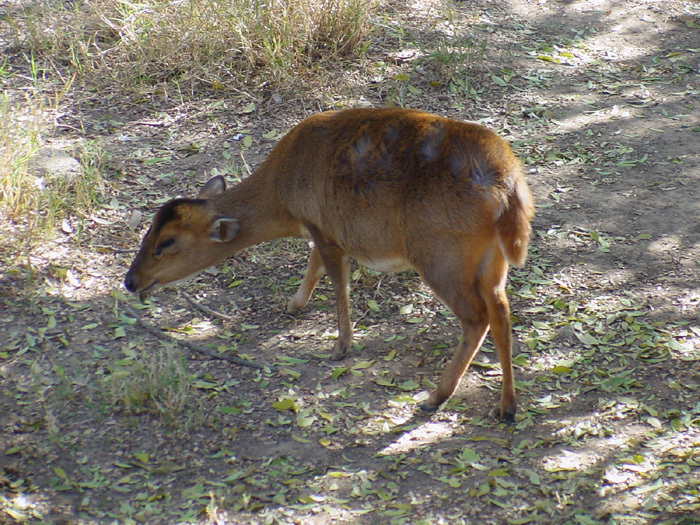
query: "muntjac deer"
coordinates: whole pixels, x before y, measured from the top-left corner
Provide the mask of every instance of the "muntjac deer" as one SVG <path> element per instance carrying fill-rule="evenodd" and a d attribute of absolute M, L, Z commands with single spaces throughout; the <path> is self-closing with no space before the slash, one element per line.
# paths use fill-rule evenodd
<path fill-rule="evenodd" d="M 352 337 L 348 295 L 349 256 L 372 269 L 391 272 L 414 268 L 461 322 L 462 338 L 435 391 L 422 405 L 422 409 L 435 410 L 452 395 L 490 328 L 502 369 L 501 420 L 512 421 L 517 410 L 511 358 L 511 322 L 505 287 L 509 264 L 520 265 L 525 262 L 535 207 L 518 161 L 505 141 L 480 125 L 454 121 L 418 111 L 398 109 L 355 109 L 317 114 L 304 120 L 283 137 L 256 171 L 229 190 L 220 175 L 208 180 L 195 199 L 176 198 L 164 204 L 157 213 L 125 278 L 126 289 L 143 295 L 205 269 L 249 246 L 281 237 L 306 237 L 314 241 L 304 280 L 288 305 L 287 312 L 295 314 L 306 305 L 319 279 L 327 273 L 334 289 L 339 335 L 331 358 L 342 359 L 350 349 Z"/>

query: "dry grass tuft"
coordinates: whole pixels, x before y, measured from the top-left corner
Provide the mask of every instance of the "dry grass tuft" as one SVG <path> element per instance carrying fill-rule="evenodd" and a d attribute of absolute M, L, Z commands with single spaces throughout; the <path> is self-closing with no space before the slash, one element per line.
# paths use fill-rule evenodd
<path fill-rule="evenodd" d="M 308 79 L 310 87 L 323 81 L 325 71 L 337 70 L 343 59 L 360 56 L 366 49 L 374 0 L 89 0 L 66 1 L 44 0 L 16 0 L 4 8 L 0 20 L 0 41 L 10 53 L 0 64 L 0 124 L 0 219 L 28 241 L 37 242 L 69 213 L 84 215 L 99 196 L 102 183 L 100 171 L 101 152 L 71 145 L 69 155 L 79 160 L 78 176 L 59 173 L 38 176 L 34 162 L 55 133 L 54 111 L 77 84 L 87 92 L 105 89 L 124 93 L 166 83 L 191 96 L 205 88 L 218 91 L 243 90 L 269 85 L 282 92 L 296 90 Z"/>
<path fill-rule="evenodd" d="M 30 91 L 21 94 L 16 91 L 0 92 L 0 219 L 12 224 L 14 241 L 28 248 L 55 229 L 58 223 L 68 215 L 80 221 L 95 205 L 103 192 L 102 165 L 104 154 L 95 144 L 85 143 L 72 146 L 68 152 L 46 146 L 46 138 L 53 131 L 55 111 L 46 105 L 46 100 Z M 4 239 L 2 244 L 7 244 L 9 239 Z"/>
<path fill-rule="evenodd" d="M 293 87 L 299 78 L 334 60 L 363 53 L 368 37 L 373 3 L 367 0 L 191 0 L 168 1 L 148 0 L 129 2 L 117 0 L 100 0 L 59 4 L 45 0 L 34 4 L 13 19 L 18 44 L 58 63 L 69 63 L 92 83 L 103 83 L 106 79 L 128 88 L 136 84 L 175 81 L 191 89 L 205 85 L 217 90 L 274 82 L 280 89 Z"/>

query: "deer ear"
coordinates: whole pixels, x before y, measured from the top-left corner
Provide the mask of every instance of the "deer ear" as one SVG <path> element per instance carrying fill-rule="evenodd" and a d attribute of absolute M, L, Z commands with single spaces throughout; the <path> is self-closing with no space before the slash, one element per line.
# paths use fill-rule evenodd
<path fill-rule="evenodd" d="M 198 198 L 203 199 L 208 199 L 222 193 L 226 190 L 226 184 L 225 179 L 220 174 L 209 179 L 205 184 L 200 190 L 198 194 Z"/>
<path fill-rule="evenodd" d="M 240 224 L 237 219 L 221 218 L 213 222 L 210 232 L 210 237 L 213 241 L 222 243 L 231 241 L 238 233 L 240 228 Z"/>

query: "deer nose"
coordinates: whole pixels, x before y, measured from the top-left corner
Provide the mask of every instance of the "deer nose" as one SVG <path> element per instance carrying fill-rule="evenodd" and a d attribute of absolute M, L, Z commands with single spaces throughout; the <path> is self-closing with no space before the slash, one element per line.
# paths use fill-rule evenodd
<path fill-rule="evenodd" d="M 126 276 L 124 281 L 124 285 L 127 290 L 132 293 L 136 292 L 137 287 L 136 282 L 131 272 L 128 272 Z"/>

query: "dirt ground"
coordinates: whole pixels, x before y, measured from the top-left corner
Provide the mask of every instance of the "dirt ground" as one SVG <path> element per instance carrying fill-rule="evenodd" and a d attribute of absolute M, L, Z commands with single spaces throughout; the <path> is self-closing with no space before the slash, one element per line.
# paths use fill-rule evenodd
<path fill-rule="evenodd" d="M 462 523 L 485 524 L 700 523 L 700 7 L 693 1 L 611 0 L 462 1 L 449 4 L 461 35 L 479 44 L 486 57 L 438 76 L 436 48 L 457 34 L 439 4 L 415 0 L 387 7 L 385 31 L 376 35 L 363 70 L 348 71 L 345 87 L 310 100 L 267 91 L 257 100 L 208 94 L 184 103 L 156 89 L 139 97 L 83 93 L 66 99 L 53 142 L 57 147 L 80 139 L 98 140 L 111 155 L 115 177 L 104 205 L 80 232 L 70 224 L 27 259 L 4 252 L 0 269 L 0 523 Z M 331 285 L 324 279 L 308 307 L 295 318 L 282 313 L 305 268 L 308 246 L 301 240 L 278 241 L 249 249 L 182 288 L 199 303 L 229 319 L 199 309 L 177 290 L 163 290 L 146 307 L 125 294 L 121 282 L 156 206 L 175 194 L 192 195 L 211 174 L 222 173 L 231 181 L 258 165 L 282 134 L 305 116 L 323 109 L 398 104 L 485 124 L 508 139 L 523 162 L 538 206 L 529 262 L 510 274 L 519 412 L 513 425 L 500 424 L 490 413 L 499 400 L 500 370 L 489 340 L 451 401 L 436 414 L 421 414 L 416 403 L 438 378 L 458 338 L 458 324 L 414 274 L 380 274 L 355 266 L 351 296 L 356 346 L 343 362 L 329 361 L 335 326 Z M 218 360 L 162 338 L 159 333 L 275 368 L 254 369 Z"/>

